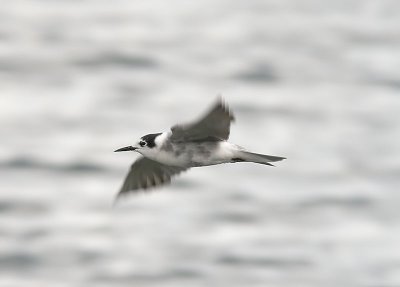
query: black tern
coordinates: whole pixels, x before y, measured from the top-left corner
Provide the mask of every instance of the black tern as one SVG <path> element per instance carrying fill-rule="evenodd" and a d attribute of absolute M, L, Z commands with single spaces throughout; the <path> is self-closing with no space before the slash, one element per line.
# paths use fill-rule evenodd
<path fill-rule="evenodd" d="M 209 112 L 198 121 L 190 124 L 178 124 L 174 126 L 168 132 L 149 134 L 142 137 L 133 145 L 117 149 L 115 152 L 130 151 L 134 151 L 143 155 L 133 163 L 118 194 L 117 198 L 129 192 L 133 192 L 159 186 L 170 182 L 172 177 L 190 168 L 226 163 L 249 162 L 273 166 L 270 162 L 282 161 L 284 157 L 273 156 L 249 152 L 243 148 L 227 141 L 230 133 L 230 124 L 234 119 L 233 115 L 224 101 L 220 98 Z"/>

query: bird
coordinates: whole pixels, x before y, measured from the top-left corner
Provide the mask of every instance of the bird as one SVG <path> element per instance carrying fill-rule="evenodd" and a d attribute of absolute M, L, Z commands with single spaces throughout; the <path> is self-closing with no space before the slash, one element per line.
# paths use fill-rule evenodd
<path fill-rule="evenodd" d="M 274 156 L 250 152 L 238 145 L 228 142 L 230 131 L 230 126 L 234 119 L 233 114 L 223 99 L 219 98 L 207 113 L 194 122 L 185 124 L 177 124 L 173 126 L 166 132 L 148 134 L 143 136 L 132 145 L 126 146 L 118 149 L 113 152 L 135 151 L 141 155 L 131 166 L 129 171 L 118 193 L 117 198 L 127 194 L 146 190 L 160 186 L 171 182 L 171 178 L 193 167 L 200 167 L 228 163 L 249 162 L 272 166 L 271 162 L 275 162 L 287 159 L 284 157 Z"/>

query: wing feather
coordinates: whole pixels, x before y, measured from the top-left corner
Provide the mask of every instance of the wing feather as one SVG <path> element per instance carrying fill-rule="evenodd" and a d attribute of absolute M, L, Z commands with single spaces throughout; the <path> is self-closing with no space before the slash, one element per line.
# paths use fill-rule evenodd
<path fill-rule="evenodd" d="M 187 169 L 187 168 L 178 167 L 165 165 L 149 159 L 144 157 L 141 157 L 133 163 L 116 198 L 118 198 L 130 192 L 136 192 L 142 189 L 146 190 L 146 189 L 169 183 L 172 177 L 178 174 Z"/>
<path fill-rule="evenodd" d="M 205 139 L 213 141 L 226 140 L 229 138 L 230 130 L 230 124 L 234 119 L 233 115 L 230 111 L 228 107 L 221 98 L 219 100 L 206 115 L 196 122 L 189 124 L 180 125 L 178 124 L 171 128 L 172 133 L 171 137 L 171 141 L 179 142 L 180 141 L 196 141 Z"/>

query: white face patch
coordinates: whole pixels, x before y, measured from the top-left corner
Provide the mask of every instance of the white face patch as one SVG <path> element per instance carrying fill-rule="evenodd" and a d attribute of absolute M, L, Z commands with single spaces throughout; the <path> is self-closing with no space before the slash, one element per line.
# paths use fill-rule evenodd
<path fill-rule="evenodd" d="M 169 137 L 169 136 L 171 132 L 165 132 L 155 138 L 156 148 L 158 149 L 162 148 L 161 147 Z"/>
<path fill-rule="evenodd" d="M 156 136 L 154 140 L 154 146 L 150 147 L 148 143 L 144 146 L 140 146 L 140 142 L 144 140 L 142 138 L 137 144 L 138 148 L 139 147 L 136 151 L 143 155 L 143 156 L 147 157 L 151 159 L 156 159 L 159 153 L 161 147 L 164 143 L 164 142 L 168 140 L 169 134 L 171 132 L 165 132 Z"/>

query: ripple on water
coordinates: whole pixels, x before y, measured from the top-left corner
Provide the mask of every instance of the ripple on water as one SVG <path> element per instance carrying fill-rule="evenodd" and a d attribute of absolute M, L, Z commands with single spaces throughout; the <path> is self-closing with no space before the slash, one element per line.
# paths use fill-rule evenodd
<path fill-rule="evenodd" d="M 257 257 L 241 256 L 229 254 L 226 254 L 217 259 L 217 263 L 228 265 L 234 265 L 259 267 L 282 268 L 299 268 L 308 266 L 312 263 L 307 260 L 302 258 L 290 258 L 290 259 L 282 257 Z"/>
<path fill-rule="evenodd" d="M 15 271 L 16 270 L 24 270 L 32 268 L 37 268 L 37 265 L 40 264 L 39 256 L 29 253 L 25 252 L 21 252 L 15 251 L 16 252 L 9 253 L 5 253 L 1 254 L 0 259 L 0 269 L 5 270 Z"/>
<path fill-rule="evenodd" d="M 158 68 L 159 64 L 154 58 L 149 57 L 142 55 L 138 55 L 128 54 L 117 52 L 110 52 L 106 53 L 103 53 L 96 55 L 79 59 L 74 61 L 74 65 L 84 68 L 96 69 L 104 67 L 119 67 L 133 69 L 154 69 Z"/>
<path fill-rule="evenodd" d="M 276 82 L 280 79 L 279 78 L 276 72 L 271 65 L 261 65 L 257 64 L 247 69 L 240 71 L 239 71 L 232 76 L 233 79 L 251 83 L 269 83 Z"/>
<path fill-rule="evenodd" d="M 107 169 L 97 164 L 85 162 L 76 162 L 61 164 L 63 163 L 53 163 L 26 157 L 17 157 L 0 163 L 0 169 L 24 169 L 45 170 L 57 172 L 86 172 L 90 173 L 99 172 L 103 172 Z"/>
<path fill-rule="evenodd" d="M 0 213 L 22 213 L 26 215 L 43 214 L 48 212 L 48 209 L 45 204 L 40 203 L 36 202 L 24 201 L 4 201 L 0 202 Z"/>

